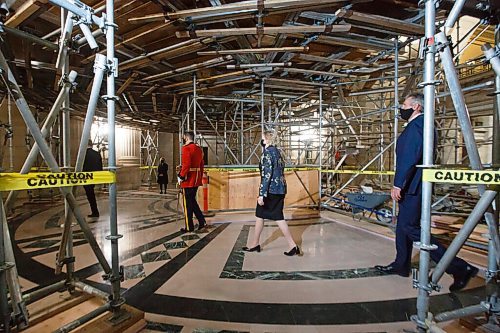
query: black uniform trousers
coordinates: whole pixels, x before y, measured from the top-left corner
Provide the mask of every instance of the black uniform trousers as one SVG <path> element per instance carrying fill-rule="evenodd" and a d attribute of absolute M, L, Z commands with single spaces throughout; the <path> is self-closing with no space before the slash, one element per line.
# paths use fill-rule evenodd
<path fill-rule="evenodd" d="M 99 213 L 97 205 L 96 198 L 94 190 L 95 185 L 85 185 L 83 186 L 86 194 L 86 196 L 91 208 L 92 215 L 99 215 Z"/>
<path fill-rule="evenodd" d="M 193 212 L 196 217 L 198 221 L 200 227 L 206 225 L 206 221 L 204 216 L 198 204 L 196 199 L 198 187 L 194 187 L 190 188 L 183 188 L 183 200 L 185 223 L 185 227 L 187 231 L 194 231 L 193 216 Z"/>
<path fill-rule="evenodd" d="M 421 211 L 421 204 L 422 196 L 420 192 L 415 195 L 411 195 L 405 194 L 399 202 L 399 212 L 396 229 L 396 258 L 393 265 L 397 270 L 409 271 L 411 267 L 411 259 L 413 243 L 420 241 L 421 225 L 420 227 Z M 466 272 L 468 265 L 465 261 L 457 257 L 455 257 L 445 272 L 452 275 L 460 276 Z M 436 238 L 431 235 L 431 244 L 436 245 L 438 249 L 430 251 L 430 255 L 433 261 L 437 263 L 445 253 L 446 249 Z"/>

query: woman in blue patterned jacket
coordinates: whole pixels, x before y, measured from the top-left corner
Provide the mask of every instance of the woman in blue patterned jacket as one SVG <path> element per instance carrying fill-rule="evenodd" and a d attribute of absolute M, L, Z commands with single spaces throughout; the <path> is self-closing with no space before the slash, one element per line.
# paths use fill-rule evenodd
<path fill-rule="evenodd" d="M 243 247 L 243 251 L 254 252 L 260 252 L 261 248 L 260 243 L 260 237 L 264 224 L 264 219 L 267 219 L 276 221 L 289 245 L 289 251 L 283 253 L 286 255 L 291 256 L 300 254 L 300 250 L 294 241 L 284 218 L 283 210 L 286 191 L 286 183 L 284 173 L 285 164 L 278 148 L 274 145 L 276 140 L 276 132 L 268 130 L 264 132 L 261 143 L 264 149 L 260 164 L 261 183 L 260 184 L 256 210 L 256 222 L 253 242 L 250 247 Z"/>

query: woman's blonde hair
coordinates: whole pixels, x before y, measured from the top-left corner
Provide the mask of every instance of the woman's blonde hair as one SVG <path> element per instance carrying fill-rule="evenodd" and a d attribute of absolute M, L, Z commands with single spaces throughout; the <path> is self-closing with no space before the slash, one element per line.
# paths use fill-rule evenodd
<path fill-rule="evenodd" d="M 265 137 L 268 144 L 269 145 L 276 145 L 278 140 L 277 133 L 275 130 L 265 130 L 264 133 L 264 137 Z"/>

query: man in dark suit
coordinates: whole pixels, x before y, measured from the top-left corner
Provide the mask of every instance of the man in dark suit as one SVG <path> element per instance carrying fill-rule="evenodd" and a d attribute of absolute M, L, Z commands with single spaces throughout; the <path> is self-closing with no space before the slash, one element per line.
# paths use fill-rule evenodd
<path fill-rule="evenodd" d="M 92 149 L 93 145 L 92 141 L 90 139 L 88 142 L 88 146 L 85 157 L 82 171 L 86 172 L 99 171 L 103 171 L 102 160 L 101 155 L 96 151 Z M 95 218 L 99 217 L 99 211 L 97 205 L 94 189 L 95 185 L 84 185 L 85 192 L 89 203 L 91 208 L 91 214 L 87 217 Z"/>
<path fill-rule="evenodd" d="M 406 98 L 400 111 L 400 117 L 409 122 L 398 139 L 396 149 L 396 167 L 393 187 L 391 191 L 391 197 L 399 203 L 399 211 L 396 229 L 396 258 L 393 263 L 386 266 L 374 266 L 380 271 L 391 274 L 397 274 L 405 277 L 409 276 L 411 265 L 411 258 L 413 242 L 419 242 L 421 229 L 420 224 L 421 217 L 422 185 L 422 169 L 416 166 L 423 164 L 423 104 L 424 98 L 422 94 L 411 94 Z M 464 288 L 470 279 L 477 274 L 478 269 L 470 265 L 462 259 L 455 257 L 447 269 L 447 273 L 453 276 L 455 282 L 449 287 L 450 291 L 457 291 Z M 437 264 L 447 249 L 431 236 L 431 243 L 437 246 L 436 250 L 429 251 L 432 259 Z"/>

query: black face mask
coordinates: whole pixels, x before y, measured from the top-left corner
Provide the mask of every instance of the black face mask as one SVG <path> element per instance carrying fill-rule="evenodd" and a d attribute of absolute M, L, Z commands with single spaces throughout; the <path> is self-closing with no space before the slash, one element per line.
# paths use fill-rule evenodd
<path fill-rule="evenodd" d="M 414 113 L 414 109 L 413 108 L 403 109 L 405 108 L 401 108 L 399 109 L 400 113 L 400 117 L 404 120 L 406 121 L 410 119 L 411 115 Z"/>
<path fill-rule="evenodd" d="M 262 139 L 260 143 L 262 147 L 265 147 L 266 145 L 264 141 L 264 139 Z"/>

